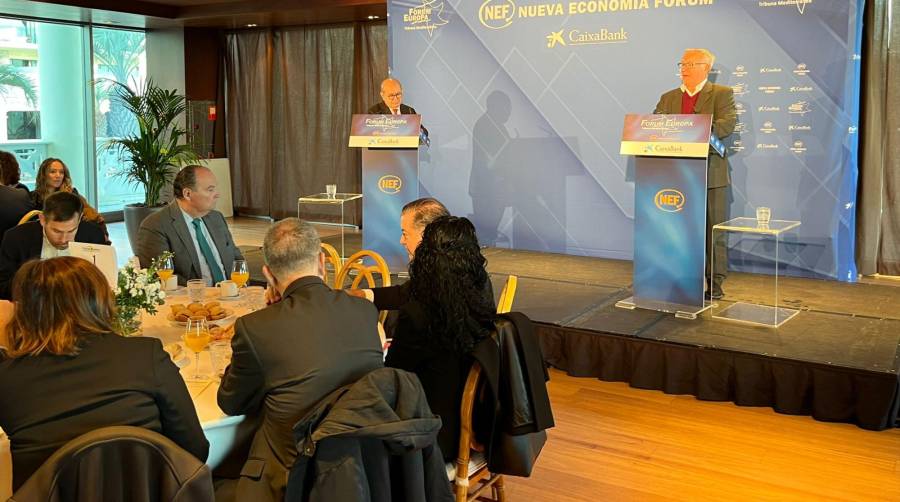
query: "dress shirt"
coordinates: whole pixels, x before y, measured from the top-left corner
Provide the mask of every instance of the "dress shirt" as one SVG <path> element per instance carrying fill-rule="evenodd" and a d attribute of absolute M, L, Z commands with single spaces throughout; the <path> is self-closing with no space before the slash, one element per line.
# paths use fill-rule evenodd
<path fill-rule="evenodd" d="M 45 234 L 42 234 L 42 246 L 40 258 L 42 260 L 53 258 L 61 256 L 70 256 L 71 252 L 69 248 L 63 249 L 59 249 L 52 245 L 48 240 Z"/>
<path fill-rule="evenodd" d="M 211 270 L 200 248 L 193 223 L 194 217 L 191 216 L 182 209 L 181 211 L 192 239 L 201 269 L 201 273 L 202 279 L 206 282 L 207 286 L 214 286 Z M 223 277 L 228 278 L 228 275 L 224 269 L 219 252 L 214 241 L 205 224 L 201 218 L 201 226 L 205 237 L 212 251 L 216 261 L 216 265 L 223 271 Z"/>
<path fill-rule="evenodd" d="M 683 83 L 680 87 L 681 91 L 686 93 L 692 97 L 701 91 L 706 84 L 709 79 L 705 79 L 697 85 L 693 90 L 689 90 Z"/>

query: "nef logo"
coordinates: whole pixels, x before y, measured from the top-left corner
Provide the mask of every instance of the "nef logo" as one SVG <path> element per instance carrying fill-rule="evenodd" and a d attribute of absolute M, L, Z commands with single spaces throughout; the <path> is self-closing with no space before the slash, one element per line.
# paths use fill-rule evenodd
<path fill-rule="evenodd" d="M 685 199 L 683 193 L 675 189 L 663 189 L 656 193 L 654 200 L 656 206 L 661 210 L 667 212 L 678 212 L 682 210 L 685 202 Z"/>
<path fill-rule="evenodd" d="M 486 0 L 481 6 L 479 10 L 479 19 L 482 25 L 490 29 L 502 29 L 508 27 L 512 22 L 516 7 L 512 0 Z"/>
<path fill-rule="evenodd" d="M 402 180 L 398 176 L 392 175 L 386 175 L 381 177 L 378 181 L 378 186 L 379 190 L 387 194 L 397 194 L 400 190 L 402 186 Z"/>

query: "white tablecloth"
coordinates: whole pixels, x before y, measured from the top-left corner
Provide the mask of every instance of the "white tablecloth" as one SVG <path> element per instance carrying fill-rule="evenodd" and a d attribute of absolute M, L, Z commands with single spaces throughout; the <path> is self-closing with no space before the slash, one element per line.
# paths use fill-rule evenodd
<path fill-rule="evenodd" d="M 226 456 L 238 443 L 243 442 L 251 431 L 240 431 L 238 425 L 244 420 L 243 416 L 226 416 L 217 405 L 216 396 L 218 389 L 218 381 L 197 383 L 190 382 L 186 384 L 196 408 L 197 413 L 205 434 L 210 443 L 210 451 L 207 464 L 213 469 L 219 465 Z M 160 307 L 159 313 L 154 316 L 143 315 L 143 335 L 159 338 L 166 344 L 180 341 L 184 328 L 165 319 L 170 311 L 169 305 L 176 303 L 186 304 L 190 302 L 184 288 L 169 295 L 165 306 Z M 247 288 L 239 301 L 220 301 L 223 307 L 235 311 L 234 316 L 214 323 L 224 326 L 233 323 L 236 317 L 246 314 L 254 308 L 261 308 L 264 303 L 261 288 Z M 12 495 L 12 469 L 9 440 L 0 428 L 0 500 L 5 500 Z M 193 363 L 195 359 L 193 352 L 184 347 L 185 356 L 179 363 L 188 363 L 181 370 L 183 376 L 192 374 L 195 369 Z M 212 373 L 209 351 L 204 351 L 200 357 L 201 372 Z M 217 288 L 207 288 L 207 301 L 217 300 Z"/>

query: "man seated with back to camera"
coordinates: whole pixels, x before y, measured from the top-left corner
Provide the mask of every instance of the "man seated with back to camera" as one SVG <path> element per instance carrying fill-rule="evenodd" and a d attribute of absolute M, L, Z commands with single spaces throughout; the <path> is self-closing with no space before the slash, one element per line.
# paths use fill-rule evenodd
<path fill-rule="evenodd" d="M 4 235 L 0 248 L 0 299 L 10 299 L 12 278 L 25 261 L 38 258 L 43 259 L 70 255 L 69 243 L 73 241 L 94 244 L 105 244 L 106 240 L 103 230 L 95 223 L 82 221 L 84 206 L 82 198 L 74 193 L 59 191 L 48 196 L 44 202 L 44 209 L 38 221 L 25 223 L 9 229 Z"/>

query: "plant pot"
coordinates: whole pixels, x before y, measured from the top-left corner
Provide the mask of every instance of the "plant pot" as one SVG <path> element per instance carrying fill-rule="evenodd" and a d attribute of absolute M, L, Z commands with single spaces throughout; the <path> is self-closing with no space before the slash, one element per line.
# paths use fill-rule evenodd
<path fill-rule="evenodd" d="M 165 205 L 153 207 L 148 207 L 143 205 L 131 204 L 123 207 L 123 215 L 130 245 L 131 246 L 132 254 L 136 254 L 138 239 L 138 233 L 141 224 L 146 217 L 166 207 Z"/>

